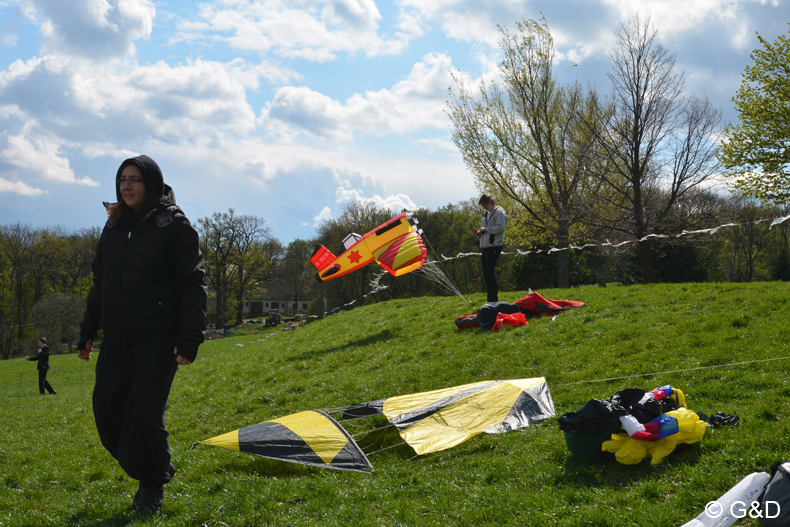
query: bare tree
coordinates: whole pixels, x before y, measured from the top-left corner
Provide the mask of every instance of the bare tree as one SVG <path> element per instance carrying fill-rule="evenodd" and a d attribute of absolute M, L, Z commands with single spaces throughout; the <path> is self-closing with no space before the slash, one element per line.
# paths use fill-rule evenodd
<path fill-rule="evenodd" d="M 245 215 L 236 217 L 237 225 L 237 241 L 232 256 L 232 261 L 237 269 L 235 286 L 236 304 L 235 324 L 243 323 L 244 297 L 254 286 L 264 283 L 273 277 L 276 273 L 278 261 L 282 255 L 283 249 L 279 241 L 273 238 L 270 230 L 265 224 L 265 219 L 254 216 Z"/>
<path fill-rule="evenodd" d="M 568 247 L 573 228 L 580 220 L 577 202 L 582 180 L 589 176 L 588 168 L 594 164 L 594 137 L 582 124 L 582 118 L 592 119 L 594 93 L 585 94 L 579 84 L 561 86 L 551 72 L 554 59 L 553 40 L 545 21 L 524 20 L 516 23 L 514 33 L 500 27 L 503 58 L 499 65 L 504 84 L 481 82 L 477 94 L 465 86 L 461 77 L 454 77 L 456 88 L 450 88 L 450 118 L 453 124 L 453 139 L 481 189 L 490 190 L 500 197 L 499 202 L 511 206 L 511 233 L 523 226 L 542 237 L 549 232 L 549 243 L 556 243 L 558 247 Z M 568 251 L 560 251 L 557 260 L 558 287 L 569 287 Z"/>
<path fill-rule="evenodd" d="M 254 285 L 264 281 L 272 275 L 276 267 L 276 261 L 282 251 L 282 247 L 277 240 L 271 237 L 270 232 L 263 219 L 255 216 L 236 216 L 234 209 L 229 209 L 227 213 L 215 213 L 210 217 L 198 219 L 201 248 L 204 254 L 207 270 L 206 278 L 209 288 L 215 294 L 217 324 L 222 325 L 232 317 L 238 325 L 242 320 L 244 294 Z"/>
<path fill-rule="evenodd" d="M 652 231 L 662 231 L 663 221 L 675 205 L 684 200 L 692 200 L 701 193 L 692 191 L 715 176 L 719 169 L 716 146 L 720 133 L 721 111 L 713 107 L 707 98 L 683 97 L 685 86 L 682 73 L 675 72 L 675 57 L 659 43 L 648 16 L 643 22 L 638 15 L 628 24 L 622 24 L 615 32 L 617 43 L 610 55 L 612 70 L 608 75 L 613 87 L 611 102 L 607 105 L 600 105 L 595 118 L 588 122 L 607 161 L 605 169 L 596 175 L 607 189 L 611 206 L 593 212 L 600 224 L 605 224 L 641 239 Z M 649 240 L 638 244 L 644 282 L 652 282 L 654 277 Z"/>

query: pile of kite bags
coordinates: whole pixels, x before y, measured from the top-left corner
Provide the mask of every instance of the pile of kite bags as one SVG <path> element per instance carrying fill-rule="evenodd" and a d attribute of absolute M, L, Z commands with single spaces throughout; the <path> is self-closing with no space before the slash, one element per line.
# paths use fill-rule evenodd
<path fill-rule="evenodd" d="M 577 411 L 565 414 L 558 419 L 560 429 L 564 432 L 566 444 L 573 455 L 590 459 L 604 459 L 608 453 L 613 453 L 618 462 L 625 464 L 636 464 L 649 456 L 653 465 L 660 463 L 681 443 L 690 444 L 700 441 L 704 435 L 707 424 L 698 414 L 686 408 L 685 396 L 680 389 L 667 385 L 649 391 L 633 388 L 618 391 L 609 400 L 591 399 Z"/>
<path fill-rule="evenodd" d="M 479 308 L 476 313 L 456 318 L 455 323 L 459 329 L 478 327 L 496 332 L 506 326 L 517 327 L 528 325 L 526 316 L 549 315 L 555 315 L 561 311 L 584 306 L 583 302 L 564 300 L 550 300 L 546 299 L 536 292 L 531 292 L 526 296 L 514 303 L 500 302 L 487 304 Z"/>

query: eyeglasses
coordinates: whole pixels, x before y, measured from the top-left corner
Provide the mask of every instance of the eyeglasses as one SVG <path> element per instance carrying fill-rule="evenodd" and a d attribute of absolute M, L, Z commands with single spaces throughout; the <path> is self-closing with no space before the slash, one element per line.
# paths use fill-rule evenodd
<path fill-rule="evenodd" d="M 141 185 L 144 181 L 143 179 L 135 177 L 131 177 L 133 178 L 121 178 L 117 179 L 119 186 L 124 186 L 123 185 L 128 183 L 129 184 L 135 186 Z"/>

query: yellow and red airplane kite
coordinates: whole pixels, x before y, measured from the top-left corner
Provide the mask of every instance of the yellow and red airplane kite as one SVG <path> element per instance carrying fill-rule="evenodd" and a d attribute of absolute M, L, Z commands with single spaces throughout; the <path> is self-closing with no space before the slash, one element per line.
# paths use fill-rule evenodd
<path fill-rule="evenodd" d="M 396 277 L 410 272 L 424 265 L 427 254 L 421 235 L 423 231 L 417 227 L 418 221 L 407 213 L 402 213 L 362 236 L 355 233 L 349 234 L 343 241 L 340 255 L 336 256 L 323 245 L 318 245 L 310 260 L 318 271 L 319 278 L 323 281 L 331 280 L 356 270 L 374 261 L 391 274 Z"/>

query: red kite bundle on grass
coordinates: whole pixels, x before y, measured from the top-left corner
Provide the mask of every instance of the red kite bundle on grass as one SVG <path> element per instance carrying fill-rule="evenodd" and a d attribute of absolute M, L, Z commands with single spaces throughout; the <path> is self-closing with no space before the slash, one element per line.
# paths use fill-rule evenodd
<path fill-rule="evenodd" d="M 584 306 L 583 302 L 564 300 L 547 300 L 538 293 L 533 292 L 513 304 L 502 302 L 491 304 L 487 304 L 478 309 L 477 313 L 456 318 L 455 323 L 460 330 L 472 327 L 480 327 L 494 331 L 498 331 L 505 326 L 518 327 L 527 325 L 526 316 L 550 315 L 574 308 Z"/>

